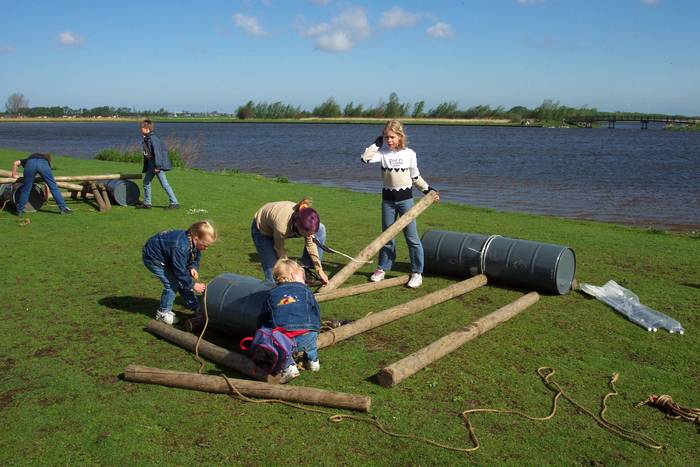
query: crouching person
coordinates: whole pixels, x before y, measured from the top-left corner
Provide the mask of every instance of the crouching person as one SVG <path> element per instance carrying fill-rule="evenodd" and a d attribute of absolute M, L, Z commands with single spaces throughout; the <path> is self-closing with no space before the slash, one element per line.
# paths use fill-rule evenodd
<path fill-rule="evenodd" d="M 312 292 L 304 285 L 305 275 L 303 268 L 293 260 L 284 258 L 277 261 L 272 269 L 273 278 L 277 285 L 270 290 L 261 316 L 262 326 L 273 328 L 280 328 L 285 335 L 293 340 L 295 353 L 304 352 L 303 363 L 305 368 L 312 371 L 320 371 L 320 365 L 317 349 L 317 339 L 321 324 L 320 308 Z M 281 371 L 281 382 L 286 382 L 298 376 L 299 371 L 291 358 L 288 366 Z"/>
<path fill-rule="evenodd" d="M 204 283 L 197 282 L 201 253 L 217 240 L 217 233 L 213 225 L 208 221 L 201 221 L 191 225 L 188 230 L 170 230 L 161 232 L 151 237 L 143 247 L 142 256 L 145 267 L 155 275 L 161 282 L 163 286 L 159 308 L 156 313 L 155 319 L 170 325 L 175 324 L 179 321 L 172 309 L 177 293 L 184 299 L 186 308 L 196 311 L 199 305 L 199 299 L 197 295 L 203 293 L 206 287 Z"/>

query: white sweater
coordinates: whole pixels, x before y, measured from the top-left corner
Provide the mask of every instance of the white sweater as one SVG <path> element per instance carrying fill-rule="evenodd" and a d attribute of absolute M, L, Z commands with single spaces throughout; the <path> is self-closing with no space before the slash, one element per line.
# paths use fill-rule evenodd
<path fill-rule="evenodd" d="M 381 166 L 383 174 L 383 188 L 382 192 L 384 200 L 400 201 L 413 198 L 412 189 L 414 185 L 423 192 L 427 193 L 430 188 L 428 184 L 421 176 L 417 164 L 417 157 L 415 151 L 409 148 L 396 151 L 384 147 L 380 148 L 373 144 L 364 151 L 361 157 L 363 163 L 376 163 L 381 162 Z"/>

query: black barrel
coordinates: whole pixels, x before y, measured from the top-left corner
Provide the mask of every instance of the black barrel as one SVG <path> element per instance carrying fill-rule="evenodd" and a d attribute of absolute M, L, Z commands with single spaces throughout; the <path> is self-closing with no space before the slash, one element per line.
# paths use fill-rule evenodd
<path fill-rule="evenodd" d="M 120 179 L 116 180 L 106 180 L 102 183 L 106 188 L 112 202 L 122 206 L 130 206 L 136 204 L 139 200 L 140 194 L 140 190 L 137 184 L 130 180 L 123 180 Z"/>
<path fill-rule="evenodd" d="M 489 237 L 485 235 L 473 234 L 466 234 L 448 231 L 432 230 L 425 232 L 421 240 L 423 244 L 425 255 L 425 268 L 427 272 L 463 277 L 471 277 L 481 273 L 481 252 L 485 243 Z"/>
<path fill-rule="evenodd" d="M 46 200 L 44 190 L 40 184 L 34 183 L 30 191 L 30 195 L 27 203 L 24 208 L 24 212 L 34 212 L 40 208 Z M 23 183 L 16 183 L 14 184 L 4 184 L 0 185 L 0 199 L 3 203 L 9 201 L 15 208 L 19 197 Z"/>
<path fill-rule="evenodd" d="M 428 231 L 422 237 L 425 253 L 425 268 L 426 272 L 464 277 L 469 277 L 482 272 L 491 280 L 505 284 L 550 293 L 565 294 L 569 292 L 574 278 L 576 265 L 575 253 L 571 248 L 564 246 L 503 237 L 497 235 L 485 236 L 477 234 L 442 231 Z"/>
<path fill-rule="evenodd" d="M 206 302 L 209 321 L 209 326 L 232 335 L 243 337 L 251 336 L 255 334 L 263 307 L 269 291 L 276 284 L 269 282 L 265 282 L 252 277 L 228 273 L 224 273 L 217 276 L 207 285 L 206 294 Z"/>

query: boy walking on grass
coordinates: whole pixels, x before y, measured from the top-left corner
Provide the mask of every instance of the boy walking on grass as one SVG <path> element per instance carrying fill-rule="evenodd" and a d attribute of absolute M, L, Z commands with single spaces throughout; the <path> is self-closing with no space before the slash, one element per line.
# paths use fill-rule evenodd
<path fill-rule="evenodd" d="M 145 173 L 143 181 L 144 197 L 144 201 L 135 206 L 140 209 L 149 209 L 152 207 L 151 200 L 152 191 L 151 186 L 152 179 L 157 175 L 159 181 L 169 198 L 169 204 L 165 209 L 175 209 L 179 208 L 179 203 L 173 191 L 168 182 L 165 172 L 172 169 L 172 164 L 167 149 L 159 137 L 153 134 L 154 124 L 150 119 L 144 119 L 140 127 L 143 138 L 142 142 L 144 159 L 142 172 Z"/>

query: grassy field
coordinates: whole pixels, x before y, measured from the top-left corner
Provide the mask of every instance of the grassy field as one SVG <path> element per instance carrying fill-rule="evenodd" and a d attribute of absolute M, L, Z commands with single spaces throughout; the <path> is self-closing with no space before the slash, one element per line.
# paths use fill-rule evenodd
<path fill-rule="evenodd" d="M 140 250 L 147 237 L 166 228 L 184 228 L 201 217 L 214 220 L 220 231 L 220 240 L 203 255 L 201 275 L 206 281 L 225 271 L 261 277 L 249 231 L 252 213 L 265 202 L 312 195 L 328 231 L 328 243 L 341 251 L 358 252 L 380 232 L 380 195 L 276 181 L 254 175 L 175 169 L 167 175 L 184 208 L 174 212 L 158 208 L 168 203 L 162 189 L 155 184 L 153 210 L 115 207 L 105 214 L 83 201 L 68 201 L 75 214 L 61 217 L 52 201 L 24 225 L 10 212 L 0 212 L 0 230 L 5 248 L 0 363 L 0 464 L 79 464 L 276 465 L 293 463 L 323 465 L 447 465 L 472 463 L 482 465 L 695 465 L 700 455 L 697 426 L 670 419 L 651 407 L 633 408 L 652 393 L 670 395 L 682 406 L 699 407 L 700 247 L 697 233 L 675 234 L 590 222 L 501 212 L 445 203 L 433 206 L 419 217 L 419 230 L 439 229 L 500 235 L 567 245 L 577 251 L 577 279 L 600 286 L 611 278 L 637 293 L 644 304 L 677 318 L 686 327 L 686 334 L 648 333 L 608 307 L 575 291 L 565 296 L 544 296 L 536 305 L 389 390 L 378 386 L 372 376 L 381 368 L 521 296 L 526 291 L 492 285 L 322 350 L 320 373 L 304 373 L 290 384 L 372 396 L 372 415 L 392 431 L 423 436 L 458 447 L 472 446 L 459 413 L 470 408 L 514 408 L 540 417 L 549 413 L 553 393 L 542 384 L 535 369 L 547 365 L 557 370 L 556 379 L 572 398 L 597 413 L 610 376 L 618 371 L 620 396 L 610 399 L 608 417 L 624 427 L 641 431 L 667 446 L 653 451 L 615 436 L 563 400 L 554 419 L 538 423 L 507 415 L 481 414 L 471 417 L 483 448 L 469 455 L 385 435 L 369 425 L 352 421 L 332 423 L 326 417 L 275 404 L 252 404 L 220 395 L 124 382 L 119 376 L 127 365 L 136 364 L 193 372 L 199 367 L 191 354 L 142 330 L 157 308 L 160 285 L 141 264 Z M 454 278 L 426 277 L 422 289 L 401 288 L 323 303 L 322 316 L 352 320 L 453 284 Z M 140 165 L 60 158 L 55 161 L 56 175 L 140 171 Z M 400 238 L 397 276 L 409 268 L 405 242 Z M 25 154 L 0 149 L 0 168 Z M 365 283 L 373 265 L 365 266 L 349 283 Z M 345 264 L 341 257 L 327 256 L 330 272 Z M 204 372 L 235 374 L 208 362 Z M 301 252 L 301 240 L 291 240 L 289 250 Z"/>

